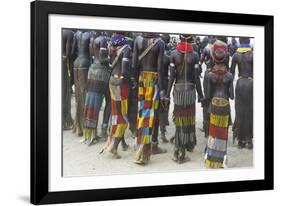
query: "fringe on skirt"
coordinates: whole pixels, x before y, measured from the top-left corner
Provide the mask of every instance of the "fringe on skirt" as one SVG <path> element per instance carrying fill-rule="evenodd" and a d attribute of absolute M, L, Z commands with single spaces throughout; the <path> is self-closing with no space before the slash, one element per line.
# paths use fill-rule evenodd
<path fill-rule="evenodd" d="M 196 96 L 195 91 L 194 84 L 190 83 L 177 83 L 174 87 L 173 95 L 175 104 L 173 113 L 175 126 L 176 126 L 175 139 L 175 149 L 186 149 L 191 152 L 196 144 L 195 125 L 195 106 Z"/>
<path fill-rule="evenodd" d="M 228 130 L 229 122 L 229 117 L 230 107 L 229 102 L 227 99 L 216 97 L 214 97 L 211 102 L 211 109 L 209 129 L 209 134 L 208 138 L 206 154 L 205 159 L 205 164 L 207 167 L 214 168 L 219 168 L 223 167 L 223 165 L 225 157 L 227 150 Z"/>

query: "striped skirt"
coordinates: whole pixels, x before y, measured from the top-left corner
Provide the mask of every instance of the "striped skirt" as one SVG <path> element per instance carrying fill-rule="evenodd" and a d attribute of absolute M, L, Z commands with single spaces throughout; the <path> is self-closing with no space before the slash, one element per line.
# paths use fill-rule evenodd
<path fill-rule="evenodd" d="M 90 67 L 88 74 L 86 94 L 85 100 L 84 115 L 84 127 L 90 129 L 96 129 L 98 124 L 99 113 L 102 103 L 105 92 L 108 88 L 108 83 L 110 75 L 106 67 L 100 64 L 99 62 L 95 61 Z"/>
<path fill-rule="evenodd" d="M 96 129 L 98 124 L 99 113 L 103 98 L 103 95 L 99 93 L 95 92 L 90 92 L 89 90 L 86 94 L 85 102 L 84 115 L 84 128 L 87 128 Z"/>
<path fill-rule="evenodd" d="M 222 98 L 214 97 L 211 102 L 211 109 L 209 129 L 209 134 L 205 159 L 205 164 L 207 167 L 214 168 L 219 168 L 223 167 L 223 164 L 227 150 L 228 131 L 229 121 L 230 108 L 229 101 L 226 99 Z"/>
<path fill-rule="evenodd" d="M 173 113 L 174 117 L 174 122 L 176 127 L 175 138 L 175 145 L 176 149 L 186 149 L 191 152 L 196 144 L 195 125 L 195 106 L 196 96 L 194 84 L 190 83 L 176 83 L 174 87 L 173 95 L 175 104 Z"/>
<path fill-rule="evenodd" d="M 136 159 L 142 159 L 143 156 L 145 156 L 145 159 L 148 160 L 151 153 L 150 147 L 152 140 L 153 127 L 156 120 L 159 104 L 159 97 L 158 76 L 158 72 L 142 71 L 139 76 L 138 84 L 138 103 L 137 126 L 137 130 L 136 134 L 137 136 L 136 141 L 139 148 L 137 152 Z"/>

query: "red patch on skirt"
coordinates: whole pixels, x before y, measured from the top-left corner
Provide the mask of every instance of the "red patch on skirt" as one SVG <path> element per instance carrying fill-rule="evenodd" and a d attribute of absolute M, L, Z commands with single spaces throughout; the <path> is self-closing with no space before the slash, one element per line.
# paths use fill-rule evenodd
<path fill-rule="evenodd" d="M 117 127 L 116 125 L 112 125 L 111 128 L 111 133 L 112 135 L 115 134 Z"/>
<path fill-rule="evenodd" d="M 176 108 L 175 112 L 175 116 L 180 117 L 186 117 L 195 116 L 195 109 L 194 105 L 190 106 L 189 106 L 185 108 Z"/>
<path fill-rule="evenodd" d="M 215 137 L 221 139 L 227 139 L 228 135 L 228 128 L 217 127 L 211 124 L 209 126 L 209 136 Z"/>
<path fill-rule="evenodd" d="M 91 119 L 97 118 L 98 114 L 94 109 L 89 107 L 85 107 L 84 112 L 84 117 L 88 117 L 86 118 Z"/>
<path fill-rule="evenodd" d="M 126 122 L 124 118 L 120 115 L 118 115 L 117 118 L 117 124 L 126 124 Z"/>
<path fill-rule="evenodd" d="M 120 91 L 121 89 L 120 93 L 122 94 L 120 94 L 121 98 L 121 100 L 127 100 L 128 98 L 128 84 L 126 83 L 120 87 Z"/>
<path fill-rule="evenodd" d="M 116 104 L 114 100 L 111 100 L 111 114 L 113 115 L 117 115 L 117 111 Z"/>
<path fill-rule="evenodd" d="M 151 107 L 152 102 L 150 101 L 146 101 L 145 99 L 144 104 L 144 108 L 142 109 L 150 109 Z"/>
<path fill-rule="evenodd" d="M 149 127 L 149 118 L 144 118 L 143 127 Z"/>

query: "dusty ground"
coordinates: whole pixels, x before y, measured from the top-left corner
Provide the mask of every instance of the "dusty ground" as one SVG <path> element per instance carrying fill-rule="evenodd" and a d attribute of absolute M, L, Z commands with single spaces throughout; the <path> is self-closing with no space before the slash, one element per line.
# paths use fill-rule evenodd
<path fill-rule="evenodd" d="M 192 161 L 180 165 L 172 161 L 173 145 L 170 143 L 163 144 L 160 139 L 160 147 L 164 148 L 168 150 L 166 154 L 153 155 L 149 164 L 145 166 L 138 165 L 133 162 L 135 153 L 133 145 L 134 145 L 134 141 L 131 137 L 130 131 L 127 131 L 125 135 L 126 140 L 130 147 L 129 147 L 128 151 L 121 151 L 121 147 L 119 148 L 120 152 L 119 152 L 122 157 L 121 159 L 112 159 L 110 154 L 108 152 L 101 154 L 98 153 L 104 145 L 103 141 L 89 147 L 80 143 L 80 137 L 70 131 L 63 131 L 63 176 L 67 177 L 76 176 L 106 175 L 119 174 L 131 174 L 149 172 L 169 172 L 195 170 L 202 170 L 206 169 L 204 165 L 204 157 L 203 153 L 206 142 L 203 132 L 198 129 L 202 127 L 202 109 L 199 103 L 196 106 L 196 123 L 197 145 L 192 153 L 187 153 L 191 160 Z M 237 144 L 233 144 L 232 139 L 232 129 L 230 126 L 229 133 L 227 164 L 227 168 L 248 167 L 253 166 L 253 151 L 246 149 L 241 150 L 237 148 Z M 167 128 L 167 137 L 169 138 L 173 135 L 175 130 L 173 122 L 171 120 L 172 114 L 172 104 L 170 107 L 170 124 Z M 232 114 L 232 118 L 234 121 L 234 106 L 233 108 L 234 101 L 231 101 Z M 74 99 L 72 102 L 72 111 L 74 114 Z M 102 119 L 102 110 L 100 114 Z"/>

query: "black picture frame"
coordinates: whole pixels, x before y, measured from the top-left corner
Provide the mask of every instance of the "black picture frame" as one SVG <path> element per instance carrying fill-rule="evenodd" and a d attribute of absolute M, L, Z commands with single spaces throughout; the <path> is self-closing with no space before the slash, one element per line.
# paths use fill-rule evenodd
<path fill-rule="evenodd" d="M 273 167 L 274 158 L 273 153 L 273 69 L 273 16 L 241 14 L 179 10 L 117 6 L 113 6 L 73 3 L 35 1 L 31 3 L 31 129 L 31 192 L 31 203 L 36 204 L 65 203 L 71 202 L 92 201 L 124 199 L 172 196 L 202 194 L 235 192 L 261 190 L 270 190 L 274 188 Z M 109 17 L 163 20 L 215 23 L 264 26 L 265 36 L 265 63 L 264 67 L 265 71 L 265 130 L 264 139 L 265 137 L 264 156 L 265 154 L 264 180 L 237 181 L 210 183 L 172 185 L 125 188 L 85 190 L 53 192 L 48 192 L 48 141 L 49 109 L 48 48 L 48 14 L 75 15 Z"/>

